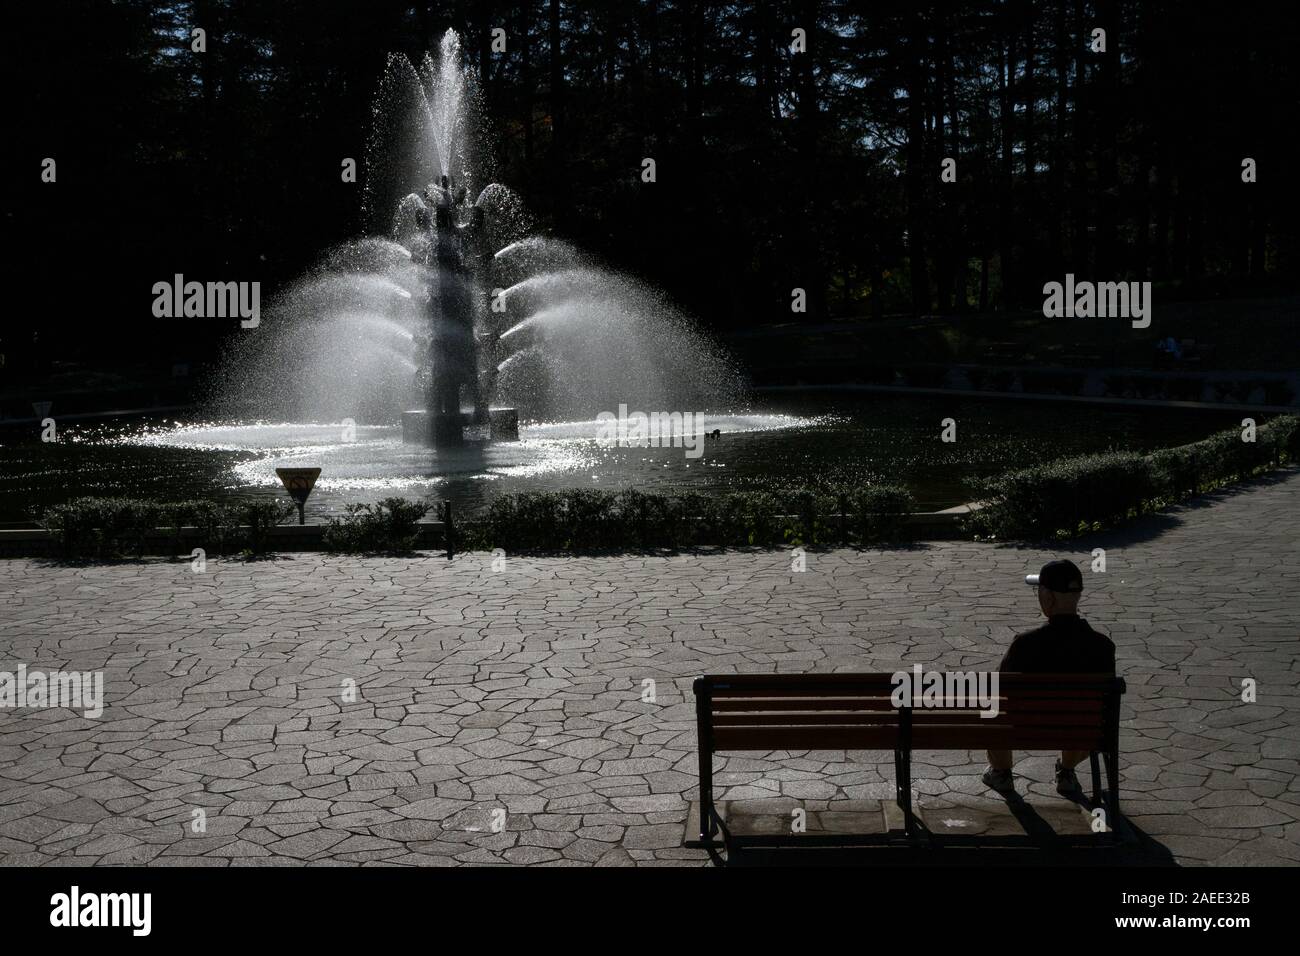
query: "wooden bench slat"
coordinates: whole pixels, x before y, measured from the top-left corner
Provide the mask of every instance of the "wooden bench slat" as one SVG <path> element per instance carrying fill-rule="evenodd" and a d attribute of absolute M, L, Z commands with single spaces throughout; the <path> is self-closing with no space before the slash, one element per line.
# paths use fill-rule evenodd
<path fill-rule="evenodd" d="M 892 674 L 880 672 L 847 672 L 841 673 L 820 672 L 816 673 L 780 673 L 705 675 L 702 679 L 714 686 L 725 685 L 735 687 L 758 687 L 766 685 L 785 686 L 792 684 L 811 687 L 833 684 L 865 686 L 888 685 L 892 683 Z"/>
<path fill-rule="evenodd" d="M 878 729 L 863 727 L 839 727 L 817 726 L 806 728 L 757 728 L 719 727 L 714 730 L 714 751 L 737 750 L 766 751 L 791 749 L 802 750 L 893 750 L 898 742 L 897 729 Z"/>
<path fill-rule="evenodd" d="M 743 686 L 717 686 L 710 689 L 711 696 L 715 699 L 766 697 L 780 698 L 793 696 L 815 698 L 830 696 L 863 697 L 882 696 L 887 699 L 894 689 L 892 683 L 885 682 L 877 685 L 866 685 L 850 683 L 836 684 L 826 684 L 821 687 L 812 688 L 803 685 Z"/>
<path fill-rule="evenodd" d="M 1017 721 L 971 720 L 964 722 L 927 723 L 913 726 L 913 739 L 919 739 L 923 734 L 928 739 L 954 739 L 959 735 L 967 737 L 985 732 L 1001 734 L 1011 732 L 1066 735 L 1072 737 L 1082 734 L 1097 736 L 1100 730 L 1095 722 L 1027 723 Z M 715 728 L 771 728 L 858 727 L 888 730 L 898 735 L 901 731 L 897 721 L 884 721 L 858 715 L 832 714 L 810 714 L 806 715 L 787 715 L 777 718 L 754 715 L 731 716 L 714 723 Z"/>
<path fill-rule="evenodd" d="M 1045 713 L 1004 712 L 992 717 L 984 717 L 977 711 L 936 711 L 914 712 L 912 718 L 913 726 L 999 726 L 1012 725 L 1036 727 L 1076 726 L 1099 727 L 1102 716 L 1099 712 L 1066 713 L 1062 712 Z M 858 712 L 841 710 L 805 711 L 784 710 L 755 713 L 726 713 L 713 715 L 713 725 L 719 726 L 766 725 L 801 725 L 836 724 L 897 726 L 901 723 L 897 712 Z"/>
<path fill-rule="evenodd" d="M 893 712 L 895 709 L 889 697 L 862 698 L 850 698 L 840 697 L 803 699 L 787 697 L 783 698 L 740 698 L 713 701 L 712 709 L 715 713 L 734 712 L 755 712 L 783 710 L 839 710 L 850 711 Z"/>
<path fill-rule="evenodd" d="M 857 700 L 841 698 L 811 699 L 786 698 L 757 700 L 751 699 L 713 702 L 711 710 L 714 715 L 733 713 L 768 713 L 814 711 L 835 711 L 869 713 L 896 713 L 896 708 L 887 700 Z M 1011 713 L 1027 715 L 1077 714 L 1095 717 L 1105 712 L 1106 700 L 1098 699 L 1065 701 L 1033 700 L 997 700 L 998 713 Z M 967 701 L 960 706 L 913 707 L 912 713 L 916 716 L 968 711 L 973 709 Z"/>
<path fill-rule="evenodd" d="M 912 736 L 912 749 L 949 750 L 1010 749 L 1095 749 L 1102 745 L 1105 736 L 1097 729 L 1045 728 L 1041 729 L 1011 726 L 981 729 L 968 727 L 935 729 L 935 728 L 918 729 Z"/>
<path fill-rule="evenodd" d="M 895 714 L 859 714 L 843 712 L 791 714 L 728 714 L 715 717 L 714 727 L 735 726 L 833 726 L 837 725 L 852 726 L 864 726 L 899 727 L 899 722 Z"/>
<path fill-rule="evenodd" d="M 896 729 L 862 726 L 839 726 L 817 725 L 806 727 L 719 727 L 714 730 L 715 751 L 834 750 L 892 750 L 898 747 L 900 738 Z M 1013 727 L 983 729 L 957 728 L 937 735 L 925 730 L 913 736 L 910 750 L 961 750 L 1004 749 L 1057 750 L 1064 749 L 1091 750 L 1104 747 L 1103 734 L 1076 729 L 1029 729 Z"/>
<path fill-rule="evenodd" d="M 822 689 L 831 685 L 839 685 L 861 689 L 894 686 L 893 675 L 889 673 L 811 673 L 807 674 L 761 674 L 707 675 L 702 678 L 714 691 L 725 690 L 751 691 L 761 688 L 787 689 L 793 686 L 820 693 Z M 1052 687 L 1062 689 L 1074 686 L 1116 686 L 1121 679 L 1107 674 L 1065 674 L 1001 672 L 999 676 L 1000 683 L 1007 687 Z M 973 673 L 989 672 L 986 668 L 948 668 L 952 672 Z"/>
<path fill-rule="evenodd" d="M 966 725 L 977 726 L 1014 724 L 1026 726 L 1099 726 L 1103 716 L 1100 711 L 1084 712 L 1044 712 L 1003 711 L 992 717 L 982 717 L 978 711 L 937 711 L 913 712 L 912 719 L 913 726 L 944 725 Z"/>

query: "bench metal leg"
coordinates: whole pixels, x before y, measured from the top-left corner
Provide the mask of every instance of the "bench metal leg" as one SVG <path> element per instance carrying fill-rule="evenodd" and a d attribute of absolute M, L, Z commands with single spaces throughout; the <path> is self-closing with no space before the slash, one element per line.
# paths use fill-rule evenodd
<path fill-rule="evenodd" d="M 700 801 L 700 840 L 704 843 L 709 843 L 717 832 L 716 815 L 713 802 L 712 771 L 712 753 L 701 747 L 699 755 Z"/>
<path fill-rule="evenodd" d="M 915 829 L 914 816 L 911 798 L 910 775 L 910 751 L 895 750 L 896 803 L 904 814 L 904 829 L 908 836 L 914 835 Z"/>
<path fill-rule="evenodd" d="M 714 808 L 712 779 L 713 769 L 712 700 L 708 682 L 702 677 L 693 681 L 693 690 L 696 700 L 698 764 L 700 795 L 700 841 L 704 844 L 710 844 L 714 835 L 718 832 L 717 815 Z"/>
<path fill-rule="evenodd" d="M 1113 838 L 1118 839 L 1120 818 L 1118 792 L 1118 752 L 1107 752 L 1103 754 L 1105 764 L 1107 784 L 1107 822 L 1112 834 Z"/>
<path fill-rule="evenodd" d="M 1094 751 L 1089 754 L 1092 784 L 1092 802 L 1095 807 L 1100 805 L 1102 801 L 1101 788 L 1101 778 L 1098 752 Z"/>

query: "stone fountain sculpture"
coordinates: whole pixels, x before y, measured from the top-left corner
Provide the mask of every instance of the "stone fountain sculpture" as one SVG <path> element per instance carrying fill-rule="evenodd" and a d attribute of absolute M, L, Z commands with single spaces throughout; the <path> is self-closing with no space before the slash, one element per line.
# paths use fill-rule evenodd
<path fill-rule="evenodd" d="M 518 416 L 514 409 L 489 409 L 490 383 L 483 382 L 481 367 L 496 368 L 492 354 L 481 364 L 476 333 L 476 315 L 485 308 L 486 278 L 489 257 L 485 245 L 485 211 L 479 204 L 466 204 L 466 190 L 445 175 L 425 189 L 416 218 L 420 233 L 412 245 L 412 259 L 432 269 L 434 277 L 428 296 L 429 335 L 417 338 L 419 377 L 426 408 L 402 413 L 403 440 L 448 448 L 463 444 L 465 425 L 487 425 L 494 440 L 515 440 L 518 436 Z M 462 409 L 462 393 L 472 402 L 473 411 L 467 415 Z"/>

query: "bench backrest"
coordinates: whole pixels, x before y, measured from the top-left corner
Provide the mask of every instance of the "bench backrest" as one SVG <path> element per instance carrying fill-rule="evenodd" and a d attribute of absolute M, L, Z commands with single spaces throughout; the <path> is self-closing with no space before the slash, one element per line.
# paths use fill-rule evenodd
<path fill-rule="evenodd" d="M 702 723 L 706 705 L 714 750 L 847 749 L 895 749 L 901 716 L 891 703 L 892 683 L 888 674 L 807 674 L 803 675 L 713 675 L 697 678 L 694 687 Z"/>
<path fill-rule="evenodd" d="M 896 683 L 892 674 L 708 675 L 694 681 L 700 729 L 709 735 L 707 746 L 712 751 L 946 749 L 1031 749 L 1114 750 L 1117 742 L 1120 694 L 1126 689 L 1123 680 L 1108 674 L 999 674 L 995 717 L 982 716 L 978 704 L 940 692 L 937 701 L 915 701 L 911 707 L 895 708 L 892 697 Z"/>

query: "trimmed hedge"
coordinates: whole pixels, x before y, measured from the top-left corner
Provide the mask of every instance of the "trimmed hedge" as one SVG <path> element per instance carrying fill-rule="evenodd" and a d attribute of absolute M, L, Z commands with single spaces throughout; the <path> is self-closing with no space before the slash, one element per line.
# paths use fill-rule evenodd
<path fill-rule="evenodd" d="M 270 529 L 295 513 L 296 509 L 293 504 L 270 498 L 258 498 L 249 500 L 232 510 L 238 524 L 247 525 L 247 530 L 243 537 L 244 548 L 242 554 L 261 555 L 269 552 Z"/>
<path fill-rule="evenodd" d="M 38 519 L 38 523 L 51 533 L 61 553 L 67 558 L 78 557 L 113 558 L 127 556 L 139 557 L 143 554 L 145 539 L 160 522 L 163 507 L 155 503 L 120 497 L 82 497 L 48 508 Z"/>
<path fill-rule="evenodd" d="M 1162 450 L 1146 456 L 1137 453 L 1115 452 L 1067 458 L 976 482 L 977 495 L 985 505 L 967 521 L 967 530 L 1000 538 L 1061 538 L 1101 529 L 1155 509 L 1258 474 L 1288 462 L 1300 461 L 1300 417 L 1286 414 L 1257 427 L 1254 442 L 1243 441 L 1241 428 L 1230 429 L 1198 442 Z"/>
<path fill-rule="evenodd" d="M 559 552 L 668 549 L 708 546 L 784 547 L 901 541 L 915 504 L 908 490 L 898 486 L 846 487 L 793 487 L 709 496 L 696 493 L 670 495 L 632 490 L 610 492 L 581 489 L 513 494 L 494 499 L 485 513 L 458 526 L 456 534 L 466 549 Z M 143 555 L 146 538 L 171 531 L 173 554 L 182 553 L 187 537 L 181 529 L 198 528 L 198 541 L 212 554 L 242 548 L 245 554 L 263 554 L 270 548 L 270 528 L 293 514 L 293 506 L 277 499 L 255 498 L 229 506 L 201 499 L 161 504 L 122 498 L 80 498 L 47 509 L 37 520 L 51 532 L 64 558 L 105 558 Z M 326 550 L 343 553 L 405 553 L 417 547 L 421 521 L 432 505 L 393 497 L 372 505 L 350 504 L 343 517 L 330 519 L 322 539 Z"/>
<path fill-rule="evenodd" d="M 419 522 L 432 507 L 429 503 L 390 497 L 371 505 L 359 504 L 348 505 L 343 518 L 330 518 L 322 541 L 326 550 L 343 553 L 407 553 L 415 549 L 420 533 Z"/>
<path fill-rule="evenodd" d="M 186 500 L 161 506 L 164 517 L 159 526 L 172 529 L 173 535 L 172 552 L 178 554 L 183 550 L 182 539 L 182 528 L 193 527 L 197 529 L 199 540 L 206 542 L 205 550 L 215 553 L 223 553 L 228 539 L 233 540 L 236 521 L 228 508 L 209 500 Z"/>
<path fill-rule="evenodd" d="M 886 486 L 860 489 L 783 488 L 709 496 L 693 492 L 671 495 L 630 490 L 616 492 L 585 490 L 522 493 L 495 498 L 484 515 L 467 523 L 463 530 L 468 548 L 482 550 L 501 548 L 513 551 L 592 551 L 614 549 L 669 549 L 704 545 L 771 547 L 789 545 L 891 541 L 901 539 L 914 504 L 910 494 L 902 487 Z"/>
<path fill-rule="evenodd" d="M 182 552 L 182 527 L 195 527 L 205 551 L 223 553 L 234 546 L 249 554 L 264 554 L 268 549 L 270 527 L 281 522 L 295 511 L 293 506 L 275 499 L 253 498 L 229 506 L 202 499 L 160 503 L 120 497 L 80 497 L 48 508 L 36 516 L 37 523 L 51 533 L 60 554 L 65 558 L 111 559 L 143 556 L 147 538 L 157 535 L 157 529 L 172 530 L 172 553 Z"/>
<path fill-rule="evenodd" d="M 1240 428 L 1230 429 L 1198 442 L 1156 452 L 1150 457 L 1159 493 L 1168 500 L 1180 500 L 1253 475 L 1286 462 L 1300 460 L 1300 416 L 1285 415 L 1257 427 L 1255 442 L 1243 442 Z"/>
<path fill-rule="evenodd" d="M 1151 465 L 1143 455 L 1136 453 L 1114 452 L 1066 458 L 976 482 L 977 495 L 986 505 L 971 518 L 976 529 L 997 537 L 1043 536 L 1062 529 L 1075 530 L 1080 524 L 1111 523 L 1125 518 L 1152 495 Z"/>

